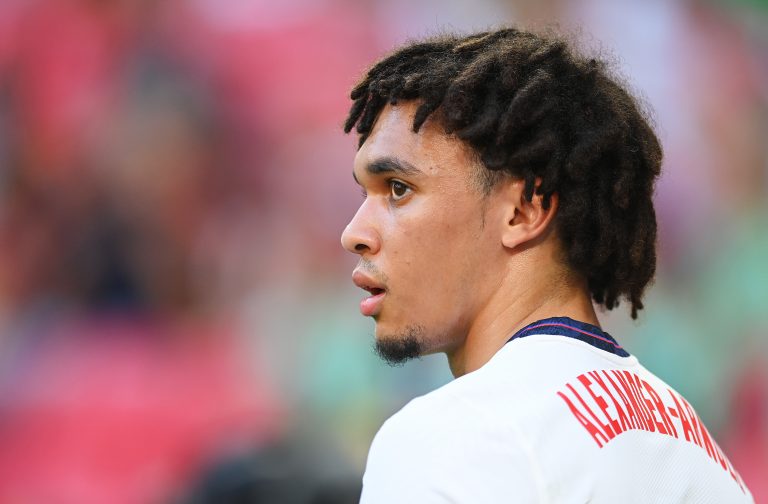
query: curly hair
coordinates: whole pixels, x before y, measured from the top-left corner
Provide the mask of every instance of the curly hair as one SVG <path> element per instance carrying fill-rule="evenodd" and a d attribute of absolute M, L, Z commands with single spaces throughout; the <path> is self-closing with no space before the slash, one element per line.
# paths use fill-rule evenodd
<path fill-rule="evenodd" d="M 418 100 L 412 129 L 416 133 L 433 112 L 447 134 L 456 136 L 472 147 L 490 173 L 504 172 L 525 181 L 525 199 L 532 201 L 534 193 L 541 195 L 543 207 L 548 208 L 552 194 L 557 193 L 560 207 L 554 221 L 569 266 L 586 277 L 593 300 L 611 310 L 624 298 L 631 304 L 632 319 L 643 306 L 641 298 L 655 271 L 657 226 L 652 199 L 655 181 L 659 174 L 663 151 L 646 115 L 629 92 L 610 75 L 605 62 L 580 55 L 560 36 L 536 34 L 511 27 L 467 36 L 441 35 L 405 45 L 374 64 L 350 92 L 353 103 L 343 129 L 348 133 L 355 127 L 362 147 L 384 105 L 402 100 Z"/>

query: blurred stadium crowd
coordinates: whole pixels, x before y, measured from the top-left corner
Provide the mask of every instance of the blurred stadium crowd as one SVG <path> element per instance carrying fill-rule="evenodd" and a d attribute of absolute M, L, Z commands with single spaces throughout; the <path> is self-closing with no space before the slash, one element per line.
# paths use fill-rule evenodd
<path fill-rule="evenodd" d="M 451 379 L 442 356 L 430 357 L 400 369 L 386 368 L 371 352 L 372 325 L 356 311 L 360 295 L 348 279 L 356 260 L 340 249 L 339 234 L 361 200 L 350 175 L 356 140 L 340 133 L 350 87 L 369 62 L 402 40 L 446 28 L 468 30 L 507 22 L 580 28 L 585 45 L 606 54 L 653 110 L 667 155 L 656 201 L 661 234 L 659 271 L 639 323 L 630 323 L 625 309 L 602 315 L 605 327 L 654 371 L 690 398 L 760 502 L 768 499 L 768 193 L 768 3 L 764 0 L 407 1 L 403 0 L 1 0 L 0 5 L 0 447 L 0 503 L 176 503 L 235 502 L 356 503 L 367 449 L 380 422 L 410 399 Z"/>

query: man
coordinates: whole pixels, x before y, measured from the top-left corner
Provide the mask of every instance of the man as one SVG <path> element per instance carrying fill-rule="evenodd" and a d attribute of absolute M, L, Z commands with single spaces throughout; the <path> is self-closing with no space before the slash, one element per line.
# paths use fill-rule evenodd
<path fill-rule="evenodd" d="M 408 404 L 384 424 L 372 444 L 363 481 L 362 503 L 645 502 L 752 502 L 748 489 L 685 398 L 644 368 L 599 326 L 592 301 L 610 310 L 626 299 L 636 319 L 644 291 L 654 274 L 656 225 L 652 196 L 662 157 L 660 144 L 634 99 L 610 76 L 602 62 L 577 55 L 563 40 L 509 28 L 467 36 L 442 36 L 404 46 L 375 64 L 350 93 L 354 102 L 344 130 L 355 128 L 361 137 L 353 172 L 366 197 L 342 236 L 343 247 L 361 257 L 352 280 L 371 294 L 360 303 L 361 313 L 376 320 L 376 351 L 393 364 L 426 354 L 445 352 L 456 380 Z"/>

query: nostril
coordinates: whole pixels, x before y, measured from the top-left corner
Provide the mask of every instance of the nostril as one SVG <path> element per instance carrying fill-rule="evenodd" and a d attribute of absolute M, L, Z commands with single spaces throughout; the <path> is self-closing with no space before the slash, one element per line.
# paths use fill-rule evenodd
<path fill-rule="evenodd" d="M 361 252 L 369 248 L 364 244 L 360 243 L 356 245 L 355 245 L 354 249 L 358 252 Z"/>

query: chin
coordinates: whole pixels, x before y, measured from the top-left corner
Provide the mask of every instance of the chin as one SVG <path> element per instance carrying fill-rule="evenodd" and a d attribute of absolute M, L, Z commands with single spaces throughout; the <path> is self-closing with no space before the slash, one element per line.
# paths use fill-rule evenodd
<path fill-rule="evenodd" d="M 427 350 L 424 327 L 416 324 L 403 327 L 396 330 L 388 330 L 377 323 L 375 342 L 374 347 L 376 352 L 383 360 L 392 365 L 398 365 L 412 359 L 418 358 L 425 354 Z"/>

